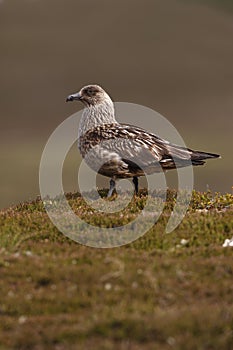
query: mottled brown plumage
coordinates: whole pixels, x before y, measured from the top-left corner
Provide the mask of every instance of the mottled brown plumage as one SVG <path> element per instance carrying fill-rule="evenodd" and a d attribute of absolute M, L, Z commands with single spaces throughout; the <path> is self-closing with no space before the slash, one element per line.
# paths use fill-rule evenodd
<path fill-rule="evenodd" d="M 127 178 L 132 177 L 135 187 L 135 191 L 138 192 L 138 181 L 137 177 L 167 170 L 192 165 L 203 165 L 208 158 L 218 158 L 220 155 L 196 151 L 172 144 L 152 133 L 146 131 L 142 128 L 126 124 L 121 124 L 116 121 L 113 102 L 107 93 L 99 85 L 91 85 L 83 87 L 78 93 L 67 96 L 67 101 L 79 100 L 83 102 L 85 107 L 79 126 L 78 146 L 82 156 L 90 167 L 101 174 L 111 178 L 109 194 L 110 197 L 115 187 L 115 180 L 118 178 Z"/>

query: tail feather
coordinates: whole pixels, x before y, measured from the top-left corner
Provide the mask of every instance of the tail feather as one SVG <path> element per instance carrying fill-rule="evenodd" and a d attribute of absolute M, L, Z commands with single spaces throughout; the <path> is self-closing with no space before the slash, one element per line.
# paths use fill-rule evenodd
<path fill-rule="evenodd" d="M 197 151 L 190 149 L 171 144 L 167 145 L 166 146 L 166 151 L 161 160 L 160 163 L 165 170 L 183 167 L 190 166 L 190 160 L 193 166 L 203 165 L 205 164 L 205 160 L 213 158 L 218 158 L 221 156 L 220 155 L 212 153 L 203 152 L 201 151 Z"/>
<path fill-rule="evenodd" d="M 201 161 L 207 159 L 215 158 L 219 158 L 221 156 L 217 154 L 202 152 L 200 151 L 196 151 L 190 150 L 191 152 L 191 160 L 194 161 Z"/>

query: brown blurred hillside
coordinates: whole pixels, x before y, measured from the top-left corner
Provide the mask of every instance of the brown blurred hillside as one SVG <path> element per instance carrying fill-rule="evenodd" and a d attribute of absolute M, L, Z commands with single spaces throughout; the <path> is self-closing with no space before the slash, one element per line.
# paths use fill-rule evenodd
<path fill-rule="evenodd" d="M 203 5 L 204 1 L 160 0 L 117 0 L 92 0 L 88 1 L 80 0 L 0 0 L 0 37 L 1 49 L 0 64 L 1 74 L 0 97 L 1 191 L 0 206 L 4 207 L 16 202 L 32 198 L 39 193 L 38 180 L 38 167 L 42 150 L 50 134 L 64 119 L 82 107 L 78 104 L 66 104 L 65 99 L 68 94 L 89 83 L 98 83 L 108 91 L 115 101 L 133 102 L 147 106 L 158 111 L 170 121 L 179 131 L 188 146 L 197 149 L 222 154 L 222 159 L 210 161 L 206 166 L 195 170 L 195 189 L 206 190 L 207 183 L 212 191 L 231 192 L 233 167 L 232 156 L 233 105 L 233 13 L 216 6 Z M 73 191 L 76 187 L 73 177 L 68 175 L 67 189 Z M 67 167 L 69 173 L 77 165 L 71 160 Z"/>

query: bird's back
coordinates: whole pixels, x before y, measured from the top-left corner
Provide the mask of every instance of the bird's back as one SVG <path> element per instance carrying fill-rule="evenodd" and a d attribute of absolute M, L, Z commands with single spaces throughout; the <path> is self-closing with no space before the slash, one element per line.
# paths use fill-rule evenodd
<path fill-rule="evenodd" d="M 148 132 L 141 128 L 126 124 L 112 123 L 110 124 L 103 124 L 89 130 L 79 138 L 79 148 L 82 155 L 87 161 L 90 166 L 104 175 L 112 177 L 114 172 L 115 177 L 125 177 L 140 176 L 146 173 L 152 173 L 170 169 L 192 165 L 203 165 L 206 159 L 219 157 L 219 155 L 210 153 L 196 151 L 172 144 L 152 133 Z M 100 161 L 106 163 L 100 166 L 98 171 L 96 168 L 100 165 Z M 91 157 L 89 155 L 93 153 Z"/>

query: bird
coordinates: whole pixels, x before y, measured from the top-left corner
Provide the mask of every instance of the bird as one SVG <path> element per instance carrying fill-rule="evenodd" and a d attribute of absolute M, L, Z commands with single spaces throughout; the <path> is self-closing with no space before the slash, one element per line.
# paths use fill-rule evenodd
<path fill-rule="evenodd" d="M 69 95 L 66 99 L 66 102 L 75 101 L 82 101 L 84 108 L 78 130 L 78 147 L 81 154 L 90 168 L 99 173 L 110 178 L 110 186 L 107 197 L 111 197 L 115 189 L 117 179 L 132 178 L 134 186 L 135 194 L 138 195 L 139 190 L 138 177 L 163 171 L 192 165 L 195 166 L 203 165 L 206 159 L 215 158 L 220 158 L 219 154 L 197 151 L 174 144 L 161 138 L 157 135 L 147 131 L 140 127 L 132 125 L 120 123 L 116 120 L 114 104 L 108 93 L 99 85 L 93 84 L 82 87 L 80 91 Z"/>

